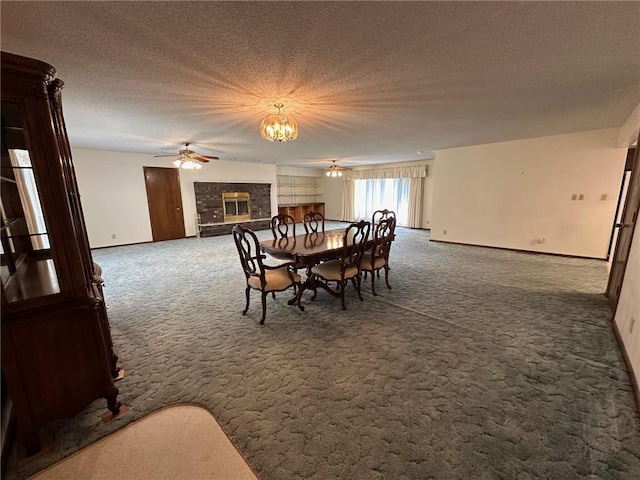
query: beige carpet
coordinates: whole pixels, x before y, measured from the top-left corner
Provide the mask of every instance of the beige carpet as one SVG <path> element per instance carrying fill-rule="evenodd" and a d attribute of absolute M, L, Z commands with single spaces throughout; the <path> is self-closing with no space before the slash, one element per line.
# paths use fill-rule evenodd
<path fill-rule="evenodd" d="M 222 430 L 212 415 L 204 408 L 188 405 L 179 405 L 159 410 L 91 445 L 34 476 L 31 480 L 61 480 L 116 479 L 120 480 L 169 479 L 256 480 L 257 478 Z"/>

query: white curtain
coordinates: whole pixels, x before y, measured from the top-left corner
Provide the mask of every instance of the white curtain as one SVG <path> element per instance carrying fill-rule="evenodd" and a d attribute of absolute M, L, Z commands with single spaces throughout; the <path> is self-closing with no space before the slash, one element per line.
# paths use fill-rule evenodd
<path fill-rule="evenodd" d="M 354 180 L 345 180 L 344 183 L 342 205 L 342 220 L 347 221 L 352 221 L 355 219 L 354 206 Z"/>
<path fill-rule="evenodd" d="M 427 165 L 414 165 L 416 166 L 398 167 L 373 169 L 359 170 L 350 170 L 345 172 L 345 180 L 368 179 L 397 178 L 423 178 L 427 176 Z"/>
<path fill-rule="evenodd" d="M 423 207 L 424 203 L 423 196 L 425 179 L 422 177 L 410 178 L 408 210 L 408 217 L 407 226 L 413 228 L 421 228 L 422 226 Z"/>
<path fill-rule="evenodd" d="M 354 212 L 356 220 L 364 220 L 371 221 L 373 213 L 377 210 L 388 209 L 396 212 L 397 225 L 408 226 L 409 196 L 410 198 L 410 179 L 406 178 L 390 178 L 388 179 L 369 179 L 355 180 L 354 197 Z"/>
<path fill-rule="evenodd" d="M 347 220 L 370 220 L 374 211 L 384 209 L 395 210 L 398 225 L 416 228 L 422 227 L 422 222 L 425 178 L 428 172 L 426 165 L 415 165 L 413 166 L 397 167 L 361 170 L 352 170 L 345 172 L 345 187 L 343 197 L 343 213 L 348 212 L 351 205 L 352 217 L 343 217 Z M 347 192 L 348 184 L 353 184 L 353 192 Z"/>

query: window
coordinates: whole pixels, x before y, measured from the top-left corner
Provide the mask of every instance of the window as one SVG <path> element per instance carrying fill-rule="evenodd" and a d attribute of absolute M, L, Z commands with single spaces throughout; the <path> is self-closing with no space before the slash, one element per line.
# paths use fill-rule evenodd
<path fill-rule="evenodd" d="M 374 211 L 385 209 L 396 211 L 397 225 L 408 226 L 409 204 L 410 178 L 388 178 L 386 179 L 366 179 L 354 181 L 354 213 L 356 219 L 362 219 L 370 221 Z"/>

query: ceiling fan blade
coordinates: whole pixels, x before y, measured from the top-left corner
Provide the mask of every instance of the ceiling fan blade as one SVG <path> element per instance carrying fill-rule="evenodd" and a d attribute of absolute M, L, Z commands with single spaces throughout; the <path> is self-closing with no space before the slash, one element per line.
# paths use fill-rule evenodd
<path fill-rule="evenodd" d="M 213 160 L 219 160 L 219 157 L 215 156 L 209 156 L 205 155 L 195 154 L 194 156 L 201 158 Z"/>
<path fill-rule="evenodd" d="M 191 158 L 194 160 L 198 161 L 202 163 L 208 163 L 209 161 L 210 160 L 203 158 L 198 157 L 200 156 L 192 156 Z"/>
<path fill-rule="evenodd" d="M 218 160 L 219 158 L 217 157 L 200 155 L 196 154 L 197 155 L 192 155 L 192 158 L 201 161 L 205 163 L 209 162 L 209 160 Z"/>

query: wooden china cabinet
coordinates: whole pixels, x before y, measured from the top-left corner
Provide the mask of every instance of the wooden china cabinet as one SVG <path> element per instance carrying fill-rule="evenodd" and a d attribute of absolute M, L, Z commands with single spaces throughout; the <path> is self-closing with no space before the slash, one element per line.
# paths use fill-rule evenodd
<path fill-rule="evenodd" d="M 48 420 L 72 416 L 96 399 L 105 398 L 110 412 L 119 413 L 118 391 L 113 380 L 117 374 L 116 357 L 113 353 L 109 326 L 99 278 L 92 261 L 60 100 L 63 82 L 55 78 L 55 69 L 40 61 L 2 52 L 1 57 L 1 238 L 1 279 L 2 291 L 1 344 L 2 378 L 13 407 L 19 438 L 29 456 L 40 450 L 39 429 Z"/>

